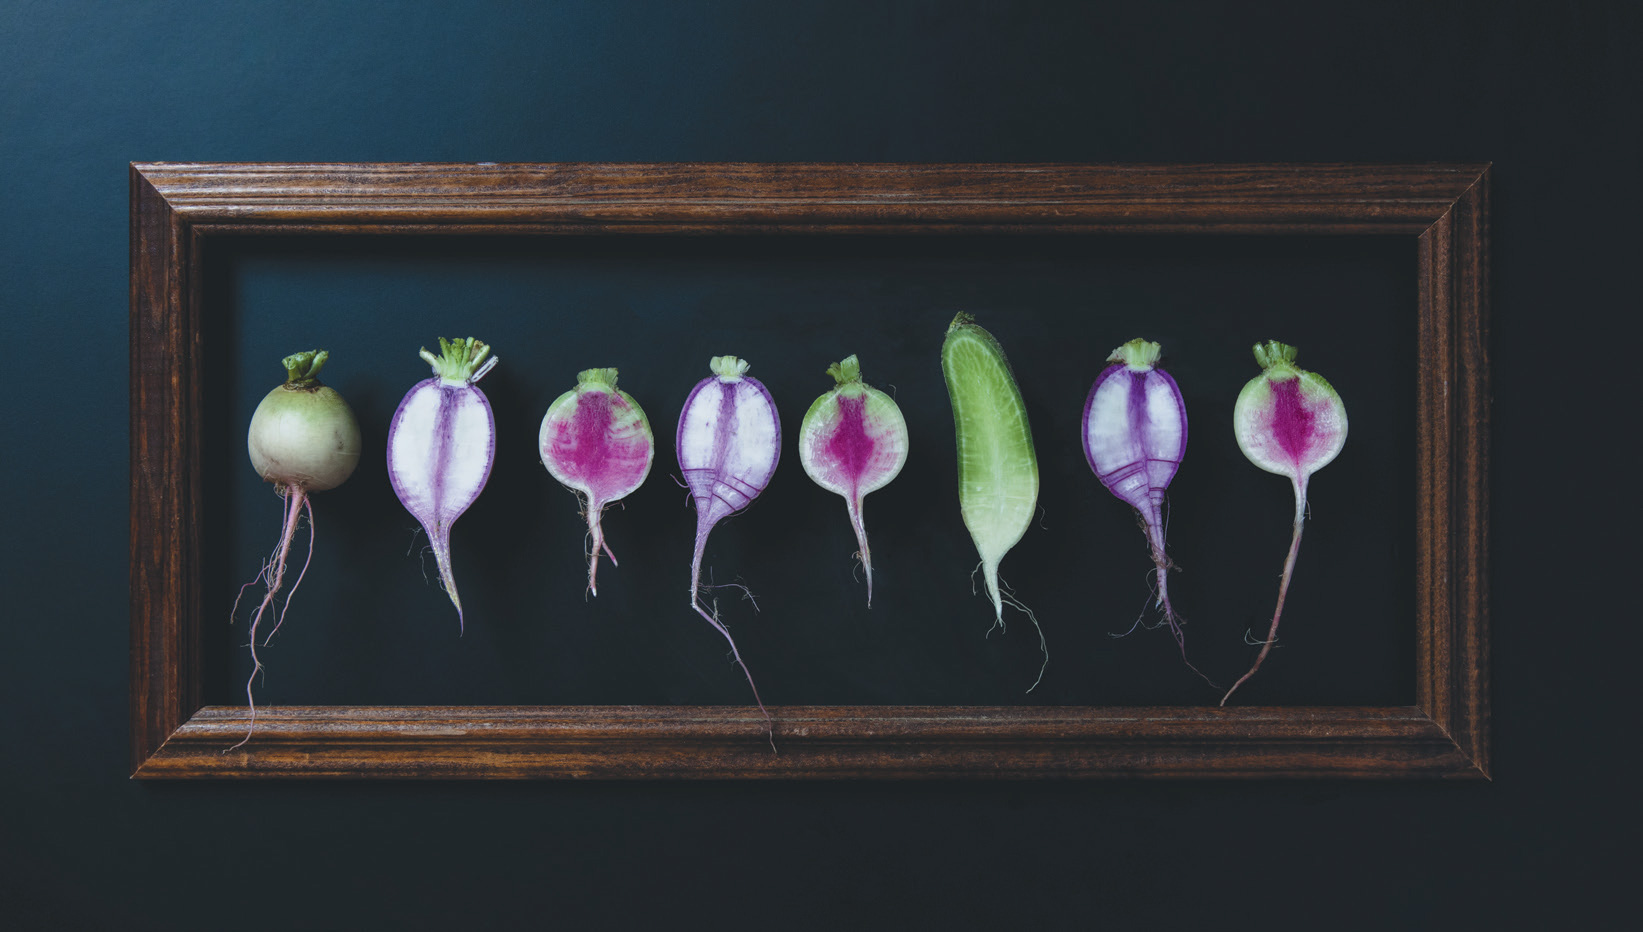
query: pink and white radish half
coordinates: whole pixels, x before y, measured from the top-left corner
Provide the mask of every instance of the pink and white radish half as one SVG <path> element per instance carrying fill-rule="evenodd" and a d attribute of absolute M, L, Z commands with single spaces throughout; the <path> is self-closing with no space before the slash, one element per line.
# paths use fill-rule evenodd
<path fill-rule="evenodd" d="M 309 493 L 337 488 L 355 471 L 362 447 L 360 431 L 352 409 L 336 391 L 320 382 L 317 375 L 329 357 L 325 350 L 296 353 L 281 360 L 289 377 L 261 400 L 251 419 L 247 443 L 252 466 L 263 479 L 274 484 L 276 492 L 285 499 L 284 520 L 278 544 L 258 574 L 243 590 L 260 580 L 266 583 L 266 593 L 251 619 L 249 637 L 253 667 L 246 689 L 252 724 L 256 713 L 251 689 L 262 667 L 257 654 L 257 627 L 283 585 L 290 548 L 301 515 L 306 511 L 310 527 L 309 553 L 269 638 L 278 631 L 289 603 L 304 576 L 313 551 L 313 515 Z M 233 747 L 240 747 L 251 737 L 249 728 L 246 737 Z"/>
<path fill-rule="evenodd" d="M 1244 455 L 1258 468 L 1290 478 L 1294 490 L 1295 504 L 1292 542 L 1287 555 L 1270 630 L 1252 667 L 1222 696 L 1221 705 L 1261 666 L 1276 639 L 1280 618 L 1297 557 L 1307 505 L 1307 488 L 1310 475 L 1332 461 L 1344 446 L 1348 425 L 1343 402 L 1325 378 L 1294 366 L 1297 349 L 1273 340 L 1254 346 L 1254 355 L 1264 371 L 1241 390 L 1233 413 L 1235 436 Z"/>
<path fill-rule="evenodd" d="M 868 606 L 872 597 L 872 563 L 862 516 L 863 497 L 889 484 L 905 465 L 909 444 L 906 422 L 891 397 L 861 381 L 858 358 L 852 355 L 825 370 L 836 379 L 837 387 L 815 400 L 801 422 L 799 449 L 801 463 L 806 474 L 824 489 L 844 497 L 865 573 Z"/>
<path fill-rule="evenodd" d="M 401 502 L 422 525 L 435 556 L 444 589 L 459 614 L 459 631 L 464 627 L 463 610 L 451 567 L 450 540 L 452 524 L 474 503 L 488 480 L 495 454 L 495 425 L 490 403 L 476 384 L 499 361 L 490 355 L 491 347 L 472 338 L 450 340 L 440 337 L 441 355 L 436 357 L 424 347 L 418 354 L 431 365 L 434 376 L 416 384 L 404 397 L 392 420 L 388 437 L 387 465 L 391 483 Z"/>
<path fill-rule="evenodd" d="M 767 487 L 779 460 L 781 436 L 777 409 L 769 392 L 758 380 L 745 376 L 750 364 L 733 356 L 719 356 L 710 360 L 712 375 L 697 384 L 685 402 L 676 434 L 676 454 L 698 514 L 690 592 L 690 606 L 723 635 L 747 678 L 759 708 L 769 720 L 750 673 L 725 625 L 701 603 L 701 565 L 710 533 L 718 522 L 746 508 Z"/>
<path fill-rule="evenodd" d="M 1172 566 L 1166 552 L 1162 506 L 1166 491 L 1184 456 L 1188 433 L 1184 401 L 1174 378 L 1156 366 L 1161 351 L 1158 343 L 1137 338 L 1112 351 L 1107 361 L 1113 363 L 1098 375 L 1087 398 L 1083 420 L 1083 444 L 1088 464 L 1101 483 L 1115 496 L 1135 509 L 1147 539 L 1156 573 L 1155 607 L 1160 608 L 1185 662 L 1184 637 L 1168 595 L 1168 573 Z"/>
<path fill-rule="evenodd" d="M 636 491 L 648 475 L 654 455 L 654 437 L 644 412 L 630 395 L 617 389 L 617 368 L 600 368 L 581 371 L 575 388 L 560 395 L 549 407 L 539 430 L 539 449 L 542 462 L 554 479 L 579 495 L 591 537 L 587 588 L 597 597 L 597 572 L 601 550 L 617 565 L 617 560 L 602 536 L 601 515 L 606 506 Z"/>
<path fill-rule="evenodd" d="M 1029 692 L 1040 682 L 1049 657 L 1042 630 L 1030 609 L 1000 589 L 999 566 L 1004 556 L 1021 540 L 1035 515 L 1039 482 L 1036 454 L 1023 398 L 1000 344 L 968 314 L 959 313 L 949 325 L 941 351 L 942 367 L 955 421 L 961 514 L 981 558 L 980 568 L 995 610 L 995 627 L 1003 629 L 1002 605 L 1006 602 L 1028 615 L 1038 630 L 1045 662 Z"/>

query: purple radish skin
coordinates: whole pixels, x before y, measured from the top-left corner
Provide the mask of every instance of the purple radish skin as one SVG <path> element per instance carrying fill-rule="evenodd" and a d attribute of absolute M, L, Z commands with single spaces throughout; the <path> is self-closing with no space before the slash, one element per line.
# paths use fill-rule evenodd
<path fill-rule="evenodd" d="M 255 719 L 253 685 L 263 668 L 257 654 L 257 628 L 283 585 L 291 545 L 300 518 L 306 511 L 310 528 L 308 556 L 281 609 L 273 631 L 263 640 L 264 647 L 283 623 L 284 614 L 302 580 L 313 552 L 314 526 L 310 493 L 332 489 L 343 483 L 356 469 L 362 445 L 358 425 L 352 410 L 337 392 L 319 381 L 318 373 L 328 359 L 328 352 L 316 349 L 283 358 L 288 380 L 268 393 L 254 411 L 248 433 L 248 451 L 253 467 L 264 480 L 273 483 L 278 494 L 285 499 L 284 516 L 279 542 L 258 575 L 241 589 L 241 594 L 259 581 L 266 583 L 266 592 L 250 621 L 249 638 L 253 668 L 246 685 L 250 722 L 246 737 L 230 749 L 242 747 L 250 738 Z M 237 597 L 231 618 L 240 603 Z"/>
<path fill-rule="evenodd" d="M 711 376 L 697 384 L 683 405 L 676 436 L 676 455 L 698 514 L 691 573 L 690 606 L 724 637 L 744 674 L 773 737 L 773 726 L 749 671 L 725 625 L 701 603 L 701 566 L 710 533 L 718 522 L 746 508 L 767 487 L 779 459 L 781 443 L 780 423 L 772 396 L 758 380 L 745 376 L 750 364 L 733 356 L 721 356 L 710 359 Z"/>
<path fill-rule="evenodd" d="M 432 368 L 434 376 L 417 384 L 406 394 L 395 413 L 389 430 L 387 460 L 390 479 L 398 498 L 423 527 L 435 556 L 443 586 L 458 614 L 460 632 L 466 628 L 463 609 L 452 571 L 450 545 L 451 526 L 476 500 L 488 480 L 495 454 L 495 423 L 486 395 L 475 385 L 497 362 L 489 346 L 472 338 L 449 340 L 441 337 L 441 354 L 436 357 L 424 347 L 419 354 Z"/>
<path fill-rule="evenodd" d="M 1112 351 L 1107 361 L 1113 363 L 1098 375 L 1087 398 L 1083 420 L 1083 444 L 1088 464 L 1105 488 L 1136 511 L 1148 542 L 1156 575 L 1155 607 L 1159 607 L 1188 667 L 1199 673 L 1186 657 L 1183 634 L 1169 598 L 1168 574 L 1172 566 L 1166 551 L 1162 505 L 1168 487 L 1184 456 L 1188 433 L 1184 401 L 1173 377 L 1155 366 L 1161 354 L 1160 344 L 1137 338 Z"/>
<path fill-rule="evenodd" d="M 1252 667 L 1222 696 L 1221 705 L 1258 670 L 1276 640 L 1279 622 L 1298 554 L 1307 506 L 1307 489 L 1310 475 L 1334 460 L 1344 446 L 1348 425 L 1343 402 L 1327 380 L 1294 365 L 1297 349 L 1273 340 L 1254 346 L 1255 358 L 1265 371 L 1243 387 L 1234 409 L 1234 432 L 1241 451 L 1256 467 L 1291 479 L 1295 500 L 1292 541 L 1284 566 L 1277 601 L 1268 634 Z"/>
<path fill-rule="evenodd" d="M 867 603 L 871 606 L 873 581 L 871 556 L 862 517 L 863 497 L 889 484 L 905 465 L 909 443 L 905 420 L 891 397 L 861 381 L 858 358 L 852 355 L 825 370 L 838 382 L 836 388 L 816 399 L 801 423 L 799 445 L 800 461 L 807 475 L 822 488 L 844 497 L 866 577 Z"/>
<path fill-rule="evenodd" d="M 617 560 L 604 538 L 600 520 L 605 507 L 637 490 L 649 474 L 654 454 L 654 439 L 645 413 L 630 395 L 617 389 L 617 368 L 605 368 L 580 371 L 577 386 L 555 400 L 544 416 L 538 436 L 541 461 L 553 477 L 580 497 L 591 537 L 587 587 L 597 597 L 597 574 L 601 550 L 617 565 Z"/>

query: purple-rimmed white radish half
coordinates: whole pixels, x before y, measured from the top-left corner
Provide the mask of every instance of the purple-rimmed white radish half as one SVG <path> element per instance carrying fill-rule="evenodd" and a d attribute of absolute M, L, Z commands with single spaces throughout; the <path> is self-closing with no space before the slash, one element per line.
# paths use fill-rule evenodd
<path fill-rule="evenodd" d="M 1111 364 L 1098 375 L 1089 393 L 1084 410 L 1082 436 L 1087 462 L 1099 480 L 1112 494 L 1135 509 L 1148 542 L 1156 575 L 1155 606 L 1162 609 L 1163 616 L 1186 662 L 1183 633 L 1168 594 L 1168 574 L 1172 566 L 1166 551 L 1163 499 L 1185 454 L 1188 432 L 1184 401 L 1175 380 L 1156 365 L 1161 353 L 1160 344 L 1137 338 L 1112 351 L 1107 360 Z"/>
<path fill-rule="evenodd" d="M 817 399 L 802 420 L 799 441 L 800 461 L 807 475 L 821 487 L 844 497 L 865 573 L 868 605 L 871 606 L 873 579 L 870 551 L 862 517 L 863 498 L 886 485 L 898 475 L 906 461 L 909 443 L 906 422 L 892 398 L 862 381 L 857 357 L 852 355 L 825 370 L 838 382 L 835 388 Z"/>
<path fill-rule="evenodd" d="M 710 533 L 718 522 L 746 508 L 767 487 L 779 460 L 781 444 L 780 424 L 774 400 L 761 382 L 746 375 L 750 364 L 730 355 L 710 359 L 711 376 L 698 383 L 687 398 L 679 419 L 675 452 L 698 514 L 691 574 L 690 606 L 724 637 L 747 678 L 757 704 L 769 720 L 750 673 L 725 625 L 701 604 L 701 565 Z"/>
<path fill-rule="evenodd" d="M 488 480 L 495 454 L 495 423 L 489 402 L 476 383 L 499 361 L 490 355 L 491 347 L 472 338 L 450 340 L 440 337 L 441 355 L 436 357 L 424 347 L 418 354 L 432 366 L 433 377 L 418 383 L 404 397 L 392 420 L 388 437 L 387 463 L 391 483 L 402 504 L 423 526 L 435 556 L 443 586 L 459 615 L 459 631 L 465 626 L 462 606 L 451 567 L 450 540 L 452 524 L 474 503 Z"/>
<path fill-rule="evenodd" d="M 1261 666 L 1276 639 L 1281 614 L 1296 562 L 1307 506 L 1307 486 L 1311 474 L 1334 460 L 1344 446 L 1348 427 L 1344 404 L 1328 380 L 1294 365 L 1297 349 L 1273 340 L 1254 346 L 1254 355 L 1264 371 L 1241 390 L 1233 414 L 1235 436 L 1242 452 L 1256 467 L 1291 479 L 1295 501 L 1292 541 L 1284 566 L 1276 606 L 1268 634 L 1252 667 L 1222 696 L 1221 705 Z"/>
<path fill-rule="evenodd" d="M 610 504 L 636 491 L 648 475 L 654 455 L 654 439 L 645 413 L 630 395 L 617 389 L 617 368 L 598 368 L 579 372 L 577 387 L 560 395 L 549 407 L 539 430 L 539 450 L 542 462 L 553 477 L 580 497 L 591 537 L 587 588 L 597 597 L 597 570 L 601 550 L 617 565 L 617 560 L 602 536 L 601 513 Z"/>
<path fill-rule="evenodd" d="M 319 382 L 318 373 L 328 359 L 328 351 L 314 349 L 283 358 L 288 380 L 265 395 L 253 414 L 248 433 L 248 453 L 255 471 L 285 499 L 284 520 L 278 544 L 254 580 L 242 587 L 241 593 L 261 579 L 266 585 L 266 593 L 252 617 L 248 634 L 253 667 L 246 689 L 252 726 L 256 717 L 252 688 L 262 668 L 257 653 L 257 628 L 282 587 L 293 537 L 302 513 L 307 512 L 310 528 L 308 557 L 281 610 L 278 620 L 263 645 L 277 632 L 312 557 L 314 528 L 310 493 L 335 488 L 349 477 L 356 468 L 362 447 L 360 431 L 352 409 L 335 390 Z M 249 727 L 246 738 L 233 747 L 242 746 L 251 736 Z"/>

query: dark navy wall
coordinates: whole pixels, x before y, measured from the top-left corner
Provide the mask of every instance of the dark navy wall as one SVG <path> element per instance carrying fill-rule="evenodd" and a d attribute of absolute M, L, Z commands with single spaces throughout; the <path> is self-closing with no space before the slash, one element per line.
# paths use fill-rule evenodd
<path fill-rule="evenodd" d="M 0 923 L 23 928 L 467 928 L 509 926 L 1019 927 L 1242 927 L 1262 917 L 1278 928 L 1587 925 L 1638 872 L 1636 610 L 1609 593 L 1636 557 L 1631 467 L 1596 469 L 1636 427 L 1636 407 L 1621 389 L 1636 303 L 1625 231 L 1636 211 L 1637 20 L 1619 4 L 1224 4 L 724 3 L 108 3 L 0 2 L 0 324 L 10 368 L 0 418 L 0 575 Z M 1494 160 L 1496 441 L 1494 465 L 1496 779 L 1492 784 L 690 785 L 139 785 L 126 780 L 127 163 L 134 160 L 886 160 Z"/>

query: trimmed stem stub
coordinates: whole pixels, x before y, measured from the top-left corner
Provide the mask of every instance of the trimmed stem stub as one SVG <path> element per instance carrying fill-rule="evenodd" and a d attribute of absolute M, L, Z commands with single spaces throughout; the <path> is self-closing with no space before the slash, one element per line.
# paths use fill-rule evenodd
<path fill-rule="evenodd" d="M 1107 362 L 1121 363 L 1135 371 L 1147 371 L 1155 367 L 1161 355 L 1160 343 L 1147 341 L 1141 338 L 1136 338 L 1115 349 L 1108 357 Z"/>
<path fill-rule="evenodd" d="M 425 348 L 420 348 L 419 355 L 432 366 L 433 373 L 446 383 L 471 384 L 480 380 L 499 360 L 490 357 L 492 347 L 472 337 L 448 340 L 440 336 L 439 341 L 441 352 L 437 357 Z"/>
<path fill-rule="evenodd" d="M 838 384 L 844 384 L 852 382 L 859 382 L 861 378 L 859 361 L 856 355 L 852 355 L 839 362 L 831 364 L 826 370 L 827 374 L 833 376 Z"/>
<path fill-rule="evenodd" d="M 328 359 L 328 350 L 313 350 L 296 353 L 282 358 L 282 365 L 286 368 L 288 376 L 286 384 L 297 387 L 307 387 L 316 382 L 319 371 Z"/>
<path fill-rule="evenodd" d="M 744 376 L 750 367 L 748 362 L 733 356 L 717 356 L 710 359 L 710 370 L 717 376 L 727 379 L 738 379 Z"/>
<path fill-rule="evenodd" d="M 1298 353 L 1297 348 L 1277 341 L 1267 341 L 1263 343 L 1254 345 L 1253 350 L 1257 363 L 1265 370 L 1278 369 L 1278 372 L 1269 374 L 1281 377 L 1292 372 Z"/>
<path fill-rule="evenodd" d="M 592 385 L 604 387 L 608 390 L 615 390 L 619 371 L 615 368 L 595 368 L 578 372 L 578 385 Z"/>

